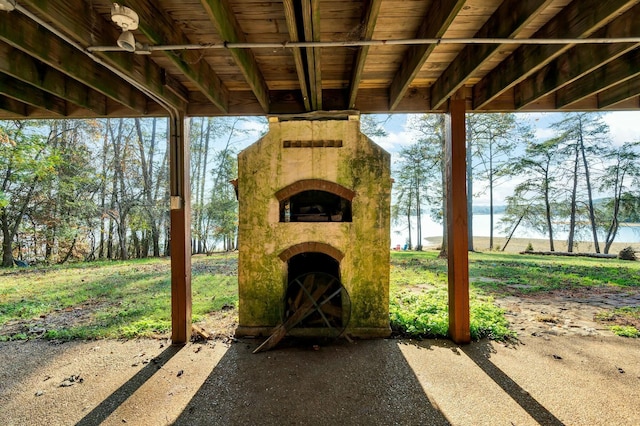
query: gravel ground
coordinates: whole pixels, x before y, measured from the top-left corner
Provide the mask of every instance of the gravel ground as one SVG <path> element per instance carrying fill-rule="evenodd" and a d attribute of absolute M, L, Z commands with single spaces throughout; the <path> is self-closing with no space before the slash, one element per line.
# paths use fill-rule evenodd
<path fill-rule="evenodd" d="M 386 424 L 525 425 L 545 424 L 590 425 L 623 425 L 640 424 L 637 402 L 640 397 L 640 340 L 608 336 L 557 335 L 543 333 L 522 336 L 520 343 L 510 346 L 484 340 L 460 347 L 448 341 L 381 340 L 346 342 L 285 341 L 277 350 L 253 355 L 259 340 L 242 340 L 229 344 L 211 341 L 172 348 L 166 341 L 150 340 L 73 342 L 61 344 L 39 341 L 0 343 L 0 425 L 164 425 L 259 425 L 312 424 L 361 425 Z"/>

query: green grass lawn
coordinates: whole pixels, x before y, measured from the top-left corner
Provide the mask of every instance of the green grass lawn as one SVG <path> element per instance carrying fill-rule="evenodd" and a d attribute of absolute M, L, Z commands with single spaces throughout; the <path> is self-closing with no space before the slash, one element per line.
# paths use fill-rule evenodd
<path fill-rule="evenodd" d="M 119 262 L 82 263 L 44 268 L 5 269 L 0 271 L 0 340 L 40 337 L 54 339 L 128 338 L 166 334 L 170 327 L 170 263 L 168 259 L 143 259 Z M 506 294 L 533 294 L 558 289 L 612 286 L 620 288 L 640 287 L 640 263 L 586 258 L 572 258 L 494 253 L 470 253 L 470 271 L 471 332 L 474 339 L 484 338 L 507 339 L 515 334 L 509 329 L 503 313 L 493 302 L 494 298 Z M 447 260 L 437 259 L 437 251 L 425 252 L 392 252 L 391 268 L 391 326 L 401 334 L 417 337 L 447 336 Z M 222 309 L 237 305 L 237 255 L 232 253 L 194 257 L 192 275 L 193 322 L 197 322 Z M 639 307 L 627 307 L 611 313 L 611 316 L 637 318 Z M 636 328 L 613 326 L 621 329 L 619 334 L 637 338 L 639 333 Z"/>

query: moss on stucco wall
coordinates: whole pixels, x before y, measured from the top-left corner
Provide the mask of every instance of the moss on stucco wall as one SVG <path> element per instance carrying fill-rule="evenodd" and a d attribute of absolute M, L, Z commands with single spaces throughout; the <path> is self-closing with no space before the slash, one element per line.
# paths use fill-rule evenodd
<path fill-rule="evenodd" d="M 273 327 L 280 321 L 283 308 L 284 280 L 286 265 L 278 255 L 295 244 L 313 241 L 328 244 L 346 254 L 340 265 L 341 279 L 350 296 L 352 310 L 350 328 L 388 328 L 390 186 L 390 158 L 388 154 L 359 132 L 359 121 L 306 121 L 271 123 L 269 134 L 239 154 L 239 271 L 240 327 Z M 302 179 L 319 179 L 335 182 L 356 192 L 352 205 L 353 219 L 351 223 L 279 223 L 279 203 L 274 195 L 277 191 Z M 283 140 L 301 140 L 324 139 L 338 139 L 343 141 L 342 148 L 283 148 Z"/>

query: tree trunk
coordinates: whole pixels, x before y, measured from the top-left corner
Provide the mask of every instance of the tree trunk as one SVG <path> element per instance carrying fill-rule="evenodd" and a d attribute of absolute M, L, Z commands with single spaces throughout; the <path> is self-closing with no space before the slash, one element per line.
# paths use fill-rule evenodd
<path fill-rule="evenodd" d="M 3 254 L 2 267 L 12 267 L 14 259 L 13 258 L 12 248 L 13 244 L 13 237 L 9 231 L 8 218 L 4 211 L 0 217 L 0 219 L 2 222 L 3 238 L 3 242 L 2 246 L 3 250 Z"/>
<path fill-rule="evenodd" d="M 468 208 L 467 212 L 468 236 L 468 251 L 474 251 L 473 234 L 473 160 L 472 162 L 473 154 L 473 146 L 471 126 L 467 125 L 466 133 L 467 132 L 466 158 L 467 160 L 466 164 L 467 184 L 467 202 Z"/>
<path fill-rule="evenodd" d="M 526 215 L 526 210 L 519 218 L 515 225 L 514 226 L 501 250 L 503 253 L 513 236 L 516 230 L 524 217 L 525 213 Z"/>
<path fill-rule="evenodd" d="M 593 237 L 594 244 L 594 248 L 596 253 L 600 253 L 600 249 L 599 244 L 597 233 L 597 227 L 594 208 L 593 203 L 593 197 L 591 184 L 590 179 L 590 172 L 585 150 L 583 136 L 581 131 L 579 141 L 580 148 L 585 174 L 588 197 L 588 205 L 589 215 Z"/>
<path fill-rule="evenodd" d="M 578 175 L 579 153 L 577 146 L 576 145 L 575 152 L 574 164 L 573 179 L 573 185 L 571 194 L 570 211 L 570 219 L 568 239 L 568 246 L 567 248 L 568 252 L 572 252 L 574 243 L 576 222 L 577 206 L 577 195 Z"/>
<path fill-rule="evenodd" d="M 494 141 L 490 140 L 489 145 L 489 186 L 490 218 L 489 231 L 490 235 L 489 240 L 489 250 L 493 252 L 494 246 L 494 205 L 493 192 L 494 186 L 493 163 L 493 142 Z"/>
<path fill-rule="evenodd" d="M 74 238 L 71 245 L 64 258 L 61 261 L 57 262 L 61 265 L 67 262 L 72 255 L 77 241 L 77 233 L 74 237 Z"/>
<path fill-rule="evenodd" d="M 419 178 L 416 176 L 415 192 L 416 194 L 416 215 L 417 219 L 416 230 L 417 234 L 416 243 L 416 251 L 422 251 L 423 246 L 422 243 L 422 234 L 421 211 L 420 186 Z"/>
<path fill-rule="evenodd" d="M 548 173 L 545 177 L 544 190 L 545 208 L 546 218 L 549 236 L 550 251 L 555 251 L 554 244 L 552 223 L 551 208 L 550 200 L 549 195 L 549 178 Z"/>
<path fill-rule="evenodd" d="M 446 194 L 448 193 L 448 185 L 446 171 L 446 165 L 444 160 L 441 160 L 440 165 L 441 169 L 442 191 L 442 201 L 443 223 L 443 236 L 439 258 L 448 258 L 448 219 Z M 446 157 L 445 152 L 445 140 L 443 136 L 441 143 L 441 151 L 442 153 L 441 158 L 443 159 Z M 444 127 L 444 116 L 442 116 L 442 124 Z"/>
<path fill-rule="evenodd" d="M 624 173 L 620 177 L 620 162 L 618 159 L 618 167 L 616 167 L 616 173 L 614 189 L 614 204 L 612 217 L 610 226 L 609 226 L 605 240 L 604 254 L 608 254 L 613 243 L 619 227 L 619 218 L 620 202 L 624 185 Z"/>

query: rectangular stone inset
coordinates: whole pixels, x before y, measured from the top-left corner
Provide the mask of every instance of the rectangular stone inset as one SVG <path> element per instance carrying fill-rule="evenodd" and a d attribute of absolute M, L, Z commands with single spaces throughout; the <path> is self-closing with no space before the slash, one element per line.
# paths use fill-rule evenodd
<path fill-rule="evenodd" d="M 330 147 L 338 148 L 343 146 L 343 140 L 320 139 L 318 140 L 283 140 L 283 148 L 300 148 L 321 147 L 325 148 Z"/>

